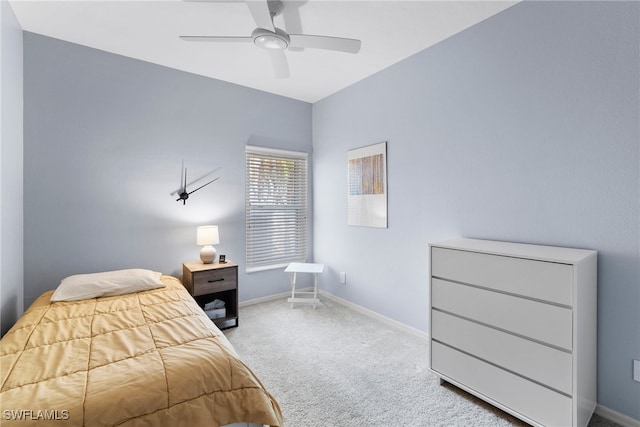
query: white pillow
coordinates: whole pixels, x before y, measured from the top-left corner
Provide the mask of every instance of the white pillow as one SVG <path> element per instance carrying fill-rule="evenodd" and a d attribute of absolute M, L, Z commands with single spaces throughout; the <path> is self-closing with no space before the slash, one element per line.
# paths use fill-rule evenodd
<path fill-rule="evenodd" d="M 94 298 L 98 297 L 119 295 L 137 292 L 166 286 L 160 280 L 161 273 L 143 269 L 126 269 L 121 270 L 89 274 L 82 274 L 70 276 L 63 279 L 51 298 L 51 302 L 62 301 L 74 301 Z"/>

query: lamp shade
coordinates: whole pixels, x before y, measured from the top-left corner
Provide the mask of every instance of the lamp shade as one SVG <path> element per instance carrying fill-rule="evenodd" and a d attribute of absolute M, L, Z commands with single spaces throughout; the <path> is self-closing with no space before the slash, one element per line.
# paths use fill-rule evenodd
<path fill-rule="evenodd" d="M 201 226 L 197 228 L 197 245 L 202 246 L 219 244 L 219 239 L 218 226 L 212 225 L 207 226 Z"/>

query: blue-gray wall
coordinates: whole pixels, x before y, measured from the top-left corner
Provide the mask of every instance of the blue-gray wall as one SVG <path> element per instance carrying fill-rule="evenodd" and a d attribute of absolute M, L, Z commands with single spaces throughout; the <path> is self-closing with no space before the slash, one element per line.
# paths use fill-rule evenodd
<path fill-rule="evenodd" d="M 25 129 L 24 136 L 25 301 L 27 305 L 45 290 L 55 288 L 63 277 L 72 274 L 135 267 L 152 269 L 180 277 L 182 262 L 198 259 L 200 249 L 196 244 L 196 227 L 205 224 L 219 224 L 221 242 L 216 249 L 240 265 L 240 300 L 247 300 L 286 291 L 289 287 L 288 279 L 282 270 L 245 275 L 244 147 L 246 143 L 311 152 L 311 104 L 178 71 L 26 32 L 24 42 Z M 219 180 L 191 195 L 185 207 L 169 194 L 180 186 L 181 166 L 183 159 L 191 180 L 221 166 Z"/>
<path fill-rule="evenodd" d="M 15 17 L 11 8 L 6 0 L 0 0 L 0 9 L 1 30 L 0 39 L 0 97 L 0 270 L 0 335 L 4 334 L 22 313 L 23 309 L 23 41 L 22 30 Z"/>
<path fill-rule="evenodd" d="M 221 225 L 220 251 L 242 263 L 244 258 L 244 143 L 310 151 L 313 136 L 314 259 L 329 265 L 321 285 L 330 292 L 427 332 L 428 242 L 464 236 L 598 249 L 599 253 L 599 404 L 640 420 L 640 384 L 631 380 L 631 358 L 640 358 L 640 246 L 639 14 L 638 2 L 526 2 L 517 6 L 312 106 L 295 101 L 30 34 L 25 34 L 25 171 L 24 207 L 25 299 L 27 303 L 67 274 L 140 265 L 179 275 L 180 262 L 197 257 L 195 226 L 211 222 Z M 346 223 L 346 150 L 388 140 L 389 180 L 389 229 L 347 227 Z M 168 194 L 177 188 L 182 158 L 196 175 L 222 165 L 221 179 L 181 207 Z M 241 276 L 241 299 L 250 299 L 288 289 L 280 271 Z M 339 271 L 347 272 L 347 286 L 338 284 Z"/>
<path fill-rule="evenodd" d="M 598 327 L 598 400 L 601 405 L 640 420 L 640 383 L 632 381 L 632 358 L 640 359 L 640 162 L 639 155 L 640 79 L 639 2 L 526 2 L 517 5 L 402 62 L 313 105 L 314 177 L 314 257 L 331 268 L 321 279 L 324 290 L 423 331 L 428 331 L 428 243 L 460 236 L 594 249 L 599 250 Z M 347 227 L 346 194 L 346 150 L 388 140 L 388 229 Z M 339 284 L 338 272 L 347 272 L 347 286 Z"/>

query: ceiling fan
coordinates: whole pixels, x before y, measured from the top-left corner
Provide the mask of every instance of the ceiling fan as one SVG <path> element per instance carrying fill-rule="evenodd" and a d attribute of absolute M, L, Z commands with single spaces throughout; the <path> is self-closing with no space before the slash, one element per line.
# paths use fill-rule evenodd
<path fill-rule="evenodd" d="M 281 0 L 247 0 L 246 3 L 257 26 L 250 36 L 180 36 L 181 40 L 193 42 L 251 42 L 263 49 L 270 55 L 276 78 L 287 78 L 290 74 L 287 60 L 284 51 L 288 49 L 313 48 L 331 50 L 358 54 L 362 41 L 355 39 L 317 35 L 289 34 L 274 25 L 273 18 L 281 13 L 285 6 Z"/>

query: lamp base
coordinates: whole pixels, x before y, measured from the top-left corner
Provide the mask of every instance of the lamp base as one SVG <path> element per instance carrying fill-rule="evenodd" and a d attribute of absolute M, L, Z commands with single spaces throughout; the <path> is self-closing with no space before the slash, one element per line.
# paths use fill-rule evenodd
<path fill-rule="evenodd" d="M 205 245 L 207 246 L 203 246 L 200 252 L 200 258 L 203 264 L 210 264 L 214 262 L 217 254 L 217 252 L 214 247 L 210 245 Z"/>

